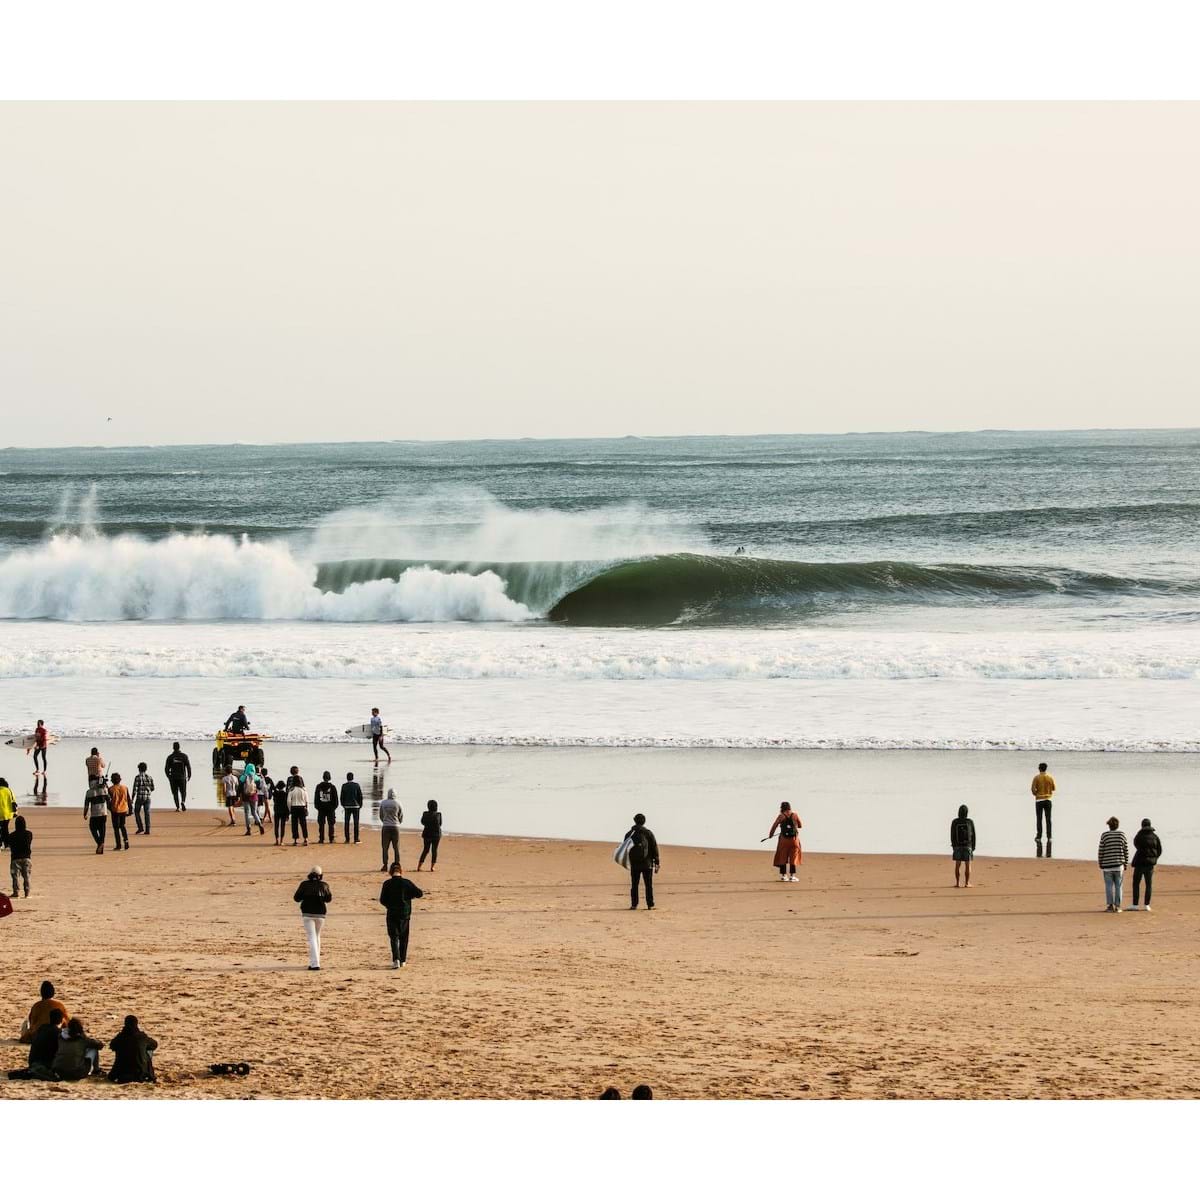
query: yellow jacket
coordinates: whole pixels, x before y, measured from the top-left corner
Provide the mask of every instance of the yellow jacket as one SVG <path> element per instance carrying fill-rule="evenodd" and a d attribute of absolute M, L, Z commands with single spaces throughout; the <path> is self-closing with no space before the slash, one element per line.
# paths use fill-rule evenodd
<path fill-rule="evenodd" d="M 1034 797 L 1038 800 L 1049 800 L 1055 791 L 1056 786 L 1053 778 L 1048 772 L 1039 772 L 1032 781 L 1031 790 Z"/>
<path fill-rule="evenodd" d="M 13 793 L 9 787 L 0 787 L 0 821 L 7 821 L 12 819 L 17 809 L 17 804 Z"/>

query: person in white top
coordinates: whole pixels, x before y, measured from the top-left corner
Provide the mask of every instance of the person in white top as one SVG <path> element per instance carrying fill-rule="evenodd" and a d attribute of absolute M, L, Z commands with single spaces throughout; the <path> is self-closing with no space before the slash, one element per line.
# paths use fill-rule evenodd
<path fill-rule="evenodd" d="M 384 725 L 378 708 L 372 708 L 369 725 L 371 730 L 371 737 L 375 762 L 379 763 L 379 754 L 381 749 L 390 765 L 391 760 L 390 752 L 384 744 Z"/>

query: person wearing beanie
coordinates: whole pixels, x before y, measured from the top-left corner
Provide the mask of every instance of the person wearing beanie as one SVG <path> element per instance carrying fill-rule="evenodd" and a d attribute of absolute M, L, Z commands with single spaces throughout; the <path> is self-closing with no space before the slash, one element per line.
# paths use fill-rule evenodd
<path fill-rule="evenodd" d="M 321 935 L 327 912 L 327 906 L 332 900 L 332 893 L 323 878 L 322 867 L 314 865 L 307 877 L 298 887 L 293 900 L 299 904 L 301 917 L 306 936 L 309 955 L 309 970 L 320 970 Z"/>
<path fill-rule="evenodd" d="M 1155 867 L 1162 854 L 1162 844 L 1149 818 L 1144 818 L 1141 822 L 1141 826 L 1134 838 L 1133 873 L 1133 893 L 1131 911 L 1137 911 L 1139 907 L 1140 887 L 1144 882 L 1145 890 L 1145 902 L 1144 911 L 1150 912 L 1153 877 Z"/>

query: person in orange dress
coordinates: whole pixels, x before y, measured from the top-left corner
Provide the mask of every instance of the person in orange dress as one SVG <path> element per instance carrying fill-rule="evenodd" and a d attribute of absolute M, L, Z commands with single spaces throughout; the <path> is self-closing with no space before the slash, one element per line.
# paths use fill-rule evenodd
<path fill-rule="evenodd" d="M 783 801 L 780 807 L 780 811 L 769 830 L 768 837 L 779 834 L 773 861 L 773 865 L 778 868 L 781 882 L 797 882 L 796 869 L 800 863 L 802 855 L 799 834 L 802 824 L 797 814 L 792 811 L 789 802 Z"/>

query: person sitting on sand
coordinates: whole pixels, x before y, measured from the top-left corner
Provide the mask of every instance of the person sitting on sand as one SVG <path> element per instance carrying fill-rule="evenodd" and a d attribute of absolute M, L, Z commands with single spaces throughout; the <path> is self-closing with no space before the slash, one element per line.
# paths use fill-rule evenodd
<path fill-rule="evenodd" d="M 1139 909 L 1140 886 L 1144 881 L 1145 889 L 1145 904 L 1144 911 L 1151 912 L 1151 896 L 1154 870 L 1163 852 L 1162 844 L 1149 818 L 1144 818 L 1138 831 L 1134 838 L 1133 875 L 1133 894 L 1131 912 Z"/>
<path fill-rule="evenodd" d="M 33 1004 L 20 1032 L 20 1042 L 28 1044 L 32 1041 L 37 1029 L 44 1023 L 51 1011 L 57 1011 L 63 1023 L 69 1021 L 70 1015 L 65 1005 L 55 997 L 56 991 L 53 983 L 47 980 L 40 985 L 40 1000 Z"/>
<path fill-rule="evenodd" d="M 797 882 L 796 867 L 801 863 L 802 855 L 799 832 L 802 823 L 796 814 L 792 812 L 790 802 L 782 801 L 780 807 L 780 811 L 769 830 L 768 838 L 775 835 L 777 830 L 779 835 L 773 861 L 773 865 L 779 869 L 779 882 Z"/>
<path fill-rule="evenodd" d="M 292 766 L 287 783 L 288 806 L 291 818 L 291 828 L 294 847 L 303 834 L 303 845 L 308 846 L 307 818 L 308 814 L 308 794 L 303 777 L 299 774 L 298 767 Z"/>
<path fill-rule="evenodd" d="M 99 1072 L 99 1054 L 103 1047 L 101 1042 L 86 1036 L 82 1022 L 77 1018 L 73 1018 L 68 1022 L 66 1032 L 60 1038 L 52 1068 L 58 1078 L 65 1081 L 77 1081 Z"/>
<path fill-rule="evenodd" d="M 1107 912 L 1121 912 L 1123 873 L 1129 861 L 1128 844 L 1125 833 L 1119 830 L 1119 820 L 1115 816 L 1109 818 L 1106 831 L 1101 834 L 1098 850 L 1098 862 L 1104 878 Z"/>
<path fill-rule="evenodd" d="M 122 1084 L 140 1082 L 157 1082 L 152 1056 L 158 1047 L 157 1041 L 141 1030 L 136 1015 L 127 1015 L 124 1020 L 123 1028 L 109 1044 L 115 1056 L 108 1077 L 112 1082 Z"/>
<path fill-rule="evenodd" d="M 321 866 L 314 866 L 294 894 L 294 901 L 300 905 L 300 911 L 308 946 L 310 971 L 320 969 L 321 935 L 327 912 L 327 906 L 332 900 L 331 890 L 323 879 L 323 872 Z"/>
<path fill-rule="evenodd" d="M 125 851 L 129 849 L 128 833 L 126 825 L 131 808 L 129 793 L 119 773 L 114 773 L 109 791 L 109 807 L 112 817 L 112 825 L 114 836 L 114 849 L 118 851 L 122 850 L 122 840 Z"/>
<path fill-rule="evenodd" d="M 952 856 L 955 866 L 955 888 L 960 887 L 960 870 L 965 865 L 965 883 L 961 886 L 970 887 L 971 865 L 976 846 L 976 834 L 974 822 L 968 815 L 968 806 L 960 805 L 957 816 L 950 824 L 950 841 L 952 849 Z"/>
<path fill-rule="evenodd" d="M 53 1081 L 57 1079 L 53 1066 L 61 1036 L 63 1013 L 54 1008 L 47 1013 L 44 1021 L 34 1030 L 28 1056 L 28 1068 L 20 1072 L 10 1072 L 9 1078 L 38 1079 Z"/>
<path fill-rule="evenodd" d="M 654 901 L 652 875 L 658 872 L 660 865 L 659 851 L 655 835 L 645 824 L 646 818 L 639 812 L 633 817 L 634 824 L 626 835 L 630 845 L 628 862 L 631 875 L 631 909 L 637 909 L 639 898 L 639 881 L 644 881 L 646 905 L 647 910 L 654 909 Z"/>
<path fill-rule="evenodd" d="M 421 816 L 423 848 L 418 861 L 417 871 L 421 870 L 427 856 L 431 856 L 430 873 L 435 872 L 437 863 L 440 841 L 442 833 L 442 815 L 438 810 L 438 802 L 431 798 L 427 804 L 427 809 Z"/>

